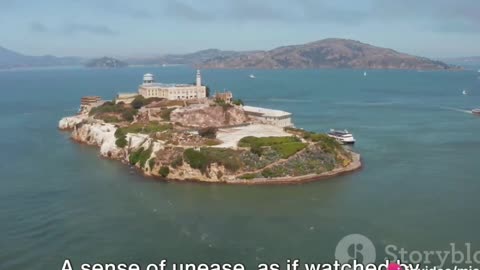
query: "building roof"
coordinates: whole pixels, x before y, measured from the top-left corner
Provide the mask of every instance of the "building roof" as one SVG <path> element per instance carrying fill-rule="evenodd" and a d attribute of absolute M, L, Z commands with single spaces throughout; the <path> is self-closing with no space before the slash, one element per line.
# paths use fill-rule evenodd
<path fill-rule="evenodd" d="M 248 106 L 243 106 L 244 111 L 248 112 L 253 113 L 261 114 L 266 117 L 276 117 L 291 116 L 291 113 L 285 111 L 270 109 L 258 107 Z"/>
<path fill-rule="evenodd" d="M 148 88 L 157 88 L 159 87 L 164 88 L 181 87 L 187 87 L 196 86 L 193 84 L 174 84 L 156 83 L 151 83 L 149 84 L 142 84 L 141 87 Z"/>

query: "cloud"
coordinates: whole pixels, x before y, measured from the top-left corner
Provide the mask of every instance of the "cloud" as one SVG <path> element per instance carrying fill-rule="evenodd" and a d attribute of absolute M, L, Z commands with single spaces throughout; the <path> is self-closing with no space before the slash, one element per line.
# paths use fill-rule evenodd
<path fill-rule="evenodd" d="M 193 21 L 207 21 L 216 20 L 222 22 L 263 22 L 267 21 L 289 23 L 325 23 L 347 25 L 355 25 L 363 23 L 415 23 L 419 26 L 435 31 L 480 31 L 480 0 L 401 0 L 375 0 L 355 1 L 339 0 L 335 1 L 325 0 L 264 0 L 260 1 L 248 0 L 206 0 L 201 2 L 185 0 L 165 0 L 164 13 L 176 20 Z"/>
<path fill-rule="evenodd" d="M 166 15 L 173 16 L 177 18 L 184 19 L 192 21 L 205 21 L 213 19 L 216 17 L 212 13 L 200 10 L 193 6 L 187 4 L 183 2 L 176 0 L 169 0 L 167 2 L 165 11 Z"/>
<path fill-rule="evenodd" d="M 112 36 L 117 34 L 118 33 L 105 25 L 90 24 L 72 23 L 68 23 L 63 27 L 62 31 L 64 34 L 71 35 L 79 34 L 84 33 L 97 35 L 108 36 Z"/>
<path fill-rule="evenodd" d="M 37 22 L 35 21 L 30 23 L 29 28 L 31 32 L 40 33 L 48 32 L 49 28 L 40 22 Z"/>

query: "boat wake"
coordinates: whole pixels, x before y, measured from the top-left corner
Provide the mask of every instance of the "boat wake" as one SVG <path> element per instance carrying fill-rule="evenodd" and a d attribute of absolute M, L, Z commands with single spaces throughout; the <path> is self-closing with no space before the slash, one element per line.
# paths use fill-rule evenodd
<path fill-rule="evenodd" d="M 466 110 L 458 108 L 448 107 L 439 107 L 442 109 L 454 111 L 459 112 L 470 114 L 471 114 L 473 113 L 469 110 Z"/>

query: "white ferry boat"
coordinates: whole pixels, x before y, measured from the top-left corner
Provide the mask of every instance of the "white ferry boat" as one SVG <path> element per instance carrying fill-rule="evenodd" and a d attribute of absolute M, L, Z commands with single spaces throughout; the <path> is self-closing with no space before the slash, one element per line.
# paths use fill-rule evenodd
<path fill-rule="evenodd" d="M 327 133 L 328 136 L 333 138 L 343 144 L 354 144 L 355 142 L 355 140 L 352 134 L 346 130 L 340 131 L 342 130 L 337 130 L 331 129 L 330 132 Z"/>

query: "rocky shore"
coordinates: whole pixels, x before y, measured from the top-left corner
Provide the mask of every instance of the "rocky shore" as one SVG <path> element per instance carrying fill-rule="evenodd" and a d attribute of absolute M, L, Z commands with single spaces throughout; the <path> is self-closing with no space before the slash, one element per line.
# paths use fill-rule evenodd
<path fill-rule="evenodd" d="M 71 138 L 77 142 L 99 147 L 101 156 L 135 166 L 145 175 L 157 177 L 167 180 L 252 185 L 257 184 L 293 184 L 313 181 L 346 173 L 359 169 L 361 165 L 360 155 L 343 148 L 337 148 L 324 144 L 308 142 L 304 139 L 298 139 L 285 145 L 299 145 L 304 150 L 297 150 L 286 157 L 273 150 L 279 148 L 274 146 L 260 148 L 264 152 L 260 154 L 240 143 L 238 147 L 221 148 L 214 145 L 207 146 L 201 138 L 190 131 L 175 132 L 171 130 L 164 130 L 152 133 L 128 132 L 127 128 L 83 115 L 62 118 L 58 125 L 59 129 L 71 131 Z M 188 144 L 193 139 L 199 144 L 193 146 Z M 119 144 L 119 138 L 125 141 L 125 145 Z"/>

